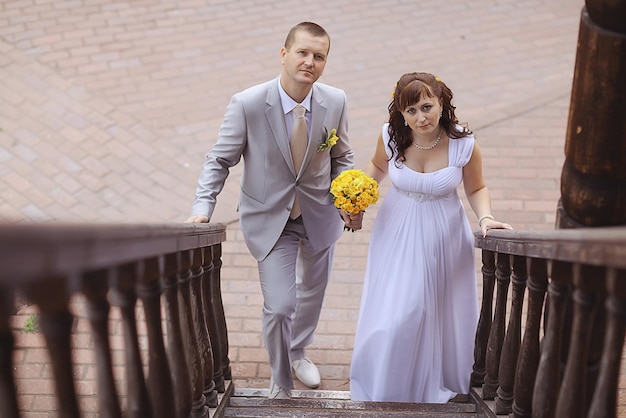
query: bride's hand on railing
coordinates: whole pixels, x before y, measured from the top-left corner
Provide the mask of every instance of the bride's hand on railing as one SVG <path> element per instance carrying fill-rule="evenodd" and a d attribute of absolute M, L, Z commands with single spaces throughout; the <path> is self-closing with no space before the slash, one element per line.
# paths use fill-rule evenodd
<path fill-rule="evenodd" d="M 483 217 L 479 222 L 479 226 L 481 230 L 483 237 L 487 235 L 487 231 L 491 229 L 505 229 L 512 230 L 514 229 L 510 224 L 501 222 L 496 220 L 492 217 Z"/>

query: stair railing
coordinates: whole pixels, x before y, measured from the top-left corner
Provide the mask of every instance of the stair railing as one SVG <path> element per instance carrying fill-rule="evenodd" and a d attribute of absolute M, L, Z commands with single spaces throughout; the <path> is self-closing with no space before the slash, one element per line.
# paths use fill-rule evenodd
<path fill-rule="evenodd" d="M 230 379 L 227 333 L 220 289 L 221 247 L 226 238 L 225 226 L 218 224 L 134 225 L 17 225 L 0 225 L 0 409 L 3 417 L 18 418 L 21 414 L 13 371 L 14 337 L 10 322 L 17 299 L 37 306 L 39 328 L 44 337 L 54 377 L 54 391 L 59 416 L 72 418 L 81 416 L 73 370 L 72 330 L 76 319 L 71 309 L 71 300 L 78 295 L 83 299 L 87 319 L 91 326 L 96 361 L 98 410 L 101 417 L 155 417 L 172 418 L 207 417 L 210 409 L 218 406 L 218 393 L 225 391 L 224 379 Z M 111 345 L 108 324 L 111 308 L 119 309 L 123 331 L 125 399 L 121 402 L 113 371 Z M 138 325 L 146 331 L 147 346 L 143 353 L 139 344 Z"/>
<path fill-rule="evenodd" d="M 482 249 L 482 305 L 476 336 L 474 370 L 472 374 L 472 386 L 481 387 L 482 399 L 494 400 L 495 414 L 508 414 L 512 417 L 558 417 L 569 418 L 586 417 L 601 418 L 617 416 L 617 399 L 620 365 L 626 327 L 626 227 L 603 227 L 534 232 L 492 230 L 487 237 L 475 234 L 475 247 Z"/>

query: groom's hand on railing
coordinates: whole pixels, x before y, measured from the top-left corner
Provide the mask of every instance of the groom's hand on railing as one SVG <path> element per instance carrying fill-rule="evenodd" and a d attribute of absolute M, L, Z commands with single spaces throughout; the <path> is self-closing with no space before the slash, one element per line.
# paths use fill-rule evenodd
<path fill-rule="evenodd" d="M 205 215 L 192 215 L 192 216 L 188 218 L 185 222 L 186 223 L 205 223 L 209 222 L 209 218 Z"/>

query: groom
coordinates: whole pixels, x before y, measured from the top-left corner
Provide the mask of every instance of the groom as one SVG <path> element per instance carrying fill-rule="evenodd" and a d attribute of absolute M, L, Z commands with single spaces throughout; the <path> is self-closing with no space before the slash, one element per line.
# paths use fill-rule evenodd
<path fill-rule="evenodd" d="M 209 222 L 218 196 L 232 167 L 243 157 L 244 165 L 239 206 L 240 226 L 251 254 L 257 259 L 261 288 L 264 300 L 262 327 L 272 373 L 269 398 L 290 398 L 293 387 L 292 367 L 297 378 L 305 385 L 314 388 L 320 386 L 320 376 L 316 366 L 306 357 L 305 348 L 312 342 L 332 265 L 335 243 L 341 235 L 344 225 L 359 229 L 361 218 L 338 212 L 334 206 L 329 191 L 331 181 L 342 171 L 353 167 L 353 152 L 348 141 L 346 96 L 342 90 L 316 82 L 323 73 L 330 47 L 330 36 L 321 26 L 310 22 L 302 22 L 291 29 L 280 52 L 282 69 L 278 77 L 235 94 L 228 105 L 215 145 L 207 155 L 197 188 L 191 216 L 186 222 Z M 339 139 L 334 146 L 328 147 L 329 134 L 334 127 Z M 295 115 L 301 106 L 305 108 L 304 120 Z M 296 143 L 303 140 L 302 152 L 298 153 Z M 295 122 L 305 124 L 296 128 Z"/>

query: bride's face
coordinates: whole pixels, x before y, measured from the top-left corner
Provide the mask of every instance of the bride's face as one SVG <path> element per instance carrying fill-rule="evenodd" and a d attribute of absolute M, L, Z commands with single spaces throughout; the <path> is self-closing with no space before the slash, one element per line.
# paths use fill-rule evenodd
<path fill-rule="evenodd" d="M 439 122 L 442 106 L 439 99 L 435 97 L 423 97 L 417 102 L 407 107 L 401 112 L 408 126 L 417 134 L 429 136 L 433 133 L 439 131 Z"/>

